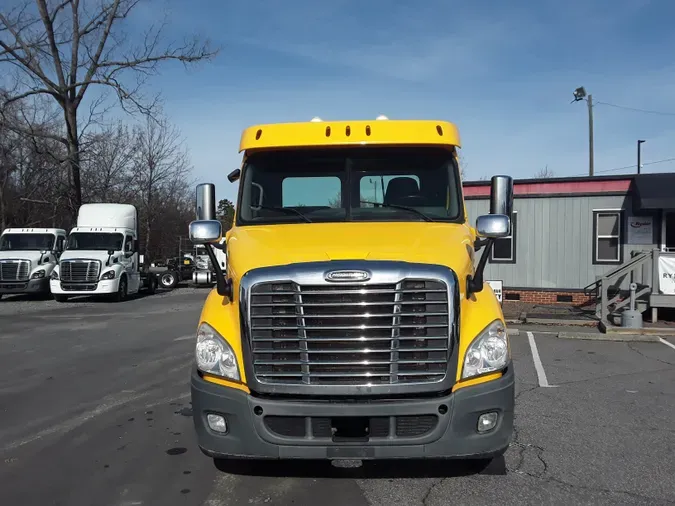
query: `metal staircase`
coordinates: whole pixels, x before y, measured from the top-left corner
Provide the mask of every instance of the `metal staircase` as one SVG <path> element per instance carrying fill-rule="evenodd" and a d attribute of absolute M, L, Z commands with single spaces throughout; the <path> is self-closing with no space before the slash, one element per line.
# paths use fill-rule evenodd
<path fill-rule="evenodd" d="M 653 308 L 652 321 L 656 320 L 656 307 L 674 307 L 670 304 L 675 304 L 675 295 L 668 295 L 660 294 L 658 284 L 658 256 L 663 255 L 675 255 L 671 253 L 664 253 L 656 249 L 642 252 L 633 252 L 629 261 L 604 274 L 591 284 L 584 288 L 584 294 L 596 301 L 596 316 L 605 327 L 615 326 L 614 320 L 630 302 L 630 292 L 628 287 L 630 283 L 637 283 L 636 297 L 639 309 L 644 312 L 649 306 Z"/>

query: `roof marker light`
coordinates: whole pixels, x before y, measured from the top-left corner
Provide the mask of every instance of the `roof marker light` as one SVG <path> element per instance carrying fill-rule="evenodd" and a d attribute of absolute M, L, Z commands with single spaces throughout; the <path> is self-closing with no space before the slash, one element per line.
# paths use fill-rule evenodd
<path fill-rule="evenodd" d="M 316 116 L 311 119 L 311 122 L 322 122 L 322 119 L 320 117 Z"/>
<path fill-rule="evenodd" d="M 383 115 L 379 115 L 376 119 L 377 120 L 388 120 L 389 118 L 387 116 Z"/>

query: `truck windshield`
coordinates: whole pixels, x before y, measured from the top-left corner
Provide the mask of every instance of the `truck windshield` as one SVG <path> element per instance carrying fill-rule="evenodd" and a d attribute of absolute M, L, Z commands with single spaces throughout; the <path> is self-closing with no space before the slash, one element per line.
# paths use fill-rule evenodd
<path fill-rule="evenodd" d="M 67 250 L 97 250 L 108 251 L 108 250 L 121 251 L 124 237 L 123 234 L 117 233 L 78 232 L 74 232 L 69 235 Z"/>
<path fill-rule="evenodd" d="M 460 194 L 459 171 L 452 153 L 447 149 L 430 147 L 357 147 L 353 148 L 294 149 L 254 153 L 247 157 L 244 167 L 237 216 L 238 225 L 283 223 L 361 221 L 425 221 L 458 222 L 463 218 Z"/>
<path fill-rule="evenodd" d="M 19 234 L 9 233 L 3 235 L 0 239 L 0 250 L 5 251 L 52 251 L 54 246 L 55 236 L 51 234 Z"/>

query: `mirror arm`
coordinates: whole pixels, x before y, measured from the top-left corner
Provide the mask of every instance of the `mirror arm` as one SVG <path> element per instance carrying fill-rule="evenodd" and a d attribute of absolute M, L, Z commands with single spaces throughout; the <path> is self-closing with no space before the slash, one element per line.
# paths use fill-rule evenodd
<path fill-rule="evenodd" d="M 489 242 L 490 238 L 477 238 L 475 242 L 474 243 L 474 251 L 478 251 Z"/>
<path fill-rule="evenodd" d="M 232 284 L 230 280 L 226 280 L 223 272 L 216 258 L 212 248 L 214 244 L 209 243 L 203 244 L 216 273 L 216 283 L 217 293 L 222 296 L 227 296 L 231 301 L 233 298 Z"/>
<path fill-rule="evenodd" d="M 483 290 L 484 284 L 483 274 L 495 240 L 491 238 L 486 239 L 481 239 L 486 245 L 475 271 L 474 277 L 470 275 L 467 277 L 466 298 L 470 297 L 471 294 L 479 292 Z"/>

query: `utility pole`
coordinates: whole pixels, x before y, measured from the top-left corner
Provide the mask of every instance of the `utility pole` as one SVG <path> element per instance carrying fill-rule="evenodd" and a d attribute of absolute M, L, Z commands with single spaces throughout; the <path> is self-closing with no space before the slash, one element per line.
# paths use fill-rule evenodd
<path fill-rule="evenodd" d="M 645 140 L 638 140 L 637 143 L 637 174 L 641 174 L 641 144 L 645 142 Z"/>
<path fill-rule="evenodd" d="M 585 99 L 587 100 L 589 121 L 589 175 L 591 178 L 594 174 L 594 151 L 593 144 L 594 140 L 593 135 L 594 128 L 593 127 L 593 110 L 592 95 L 587 95 L 584 87 L 579 87 L 574 92 L 574 99 L 572 102 L 580 101 Z"/>
<path fill-rule="evenodd" d="M 593 115 L 592 94 L 589 94 L 587 102 L 588 102 L 589 128 L 589 175 L 591 178 L 594 174 L 594 136 L 593 119 Z"/>

